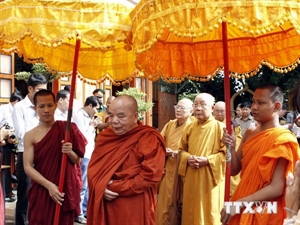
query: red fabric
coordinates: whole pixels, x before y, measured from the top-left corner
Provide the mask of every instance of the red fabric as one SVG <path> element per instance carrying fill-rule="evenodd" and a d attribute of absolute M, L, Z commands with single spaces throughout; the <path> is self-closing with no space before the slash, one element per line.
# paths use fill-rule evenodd
<path fill-rule="evenodd" d="M 36 143 L 34 147 L 34 161 L 35 169 L 41 173 L 48 180 L 58 185 L 62 158 L 61 148 L 62 144 L 61 141 L 64 140 L 64 136 L 66 128 L 66 121 L 56 121 L 53 125 L 51 129 L 40 142 Z M 75 217 L 79 215 L 80 211 L 79 202 L 80 204 L 80 192 L 82 184 L 80 166 L 73 164 L 67 159 L 65 180 L 63 192 L 66 194 L 62 206 L 60 214 L 59 224 L 64 225 L 73 225 Z M 31 180 L 31 186 L 28 192 L 29 207 L 28 212 L 28 218 L 30 225 L 52 225 L 55 211 L 55 203 L 49 195 L 48 190 L 44 187 Z M 73 147 L 73 151 L 77 153 L 82 158 L 85 152 L 85 146 L 87 142 L 85 138 L 78 129 L 76 125 L 72 122 L 70 132 L 70 141 Z"/>
<path fill-rule="evenodd" d="M 280 158 L 284 158 L 289 162 L 285 174 L 286 176 L 290 170 L 292 173 L 296 162 L 299 158 L 299 153 L 298 144 L 295 136 L 288 130 L 284 128 L 273 128 L 264 131 L 252 137 L 243 144 L 243 156 L 242 163 L 241 180 L 234 193 L 231 200 L 232 201 L 238 200 L 251 194 L 270 184 L 277 161 Z M 248 214 L 240 214 L 236 215 L 231 219 L 229 224 L 234 225 L 250 225 L 248 224 L 257 225 L 277 225 L 282 224 L 285 214 L 283 209 L 284 203 L 284 192 L 281 196 L 275 199 L 271 199 L 268 201 L 277 201 L 278 207 L 277 214 L 268 214 L 266 209 L 264 213 Z"/>
<path fill-rule="evenodd" d="M 88 225 L 131 225 L 135 224 L 142 225 L 155 225 L 156 193 L 156 184 L 161 180 L 163 172 L 165 160 L 165 142 L 161 135 L 153 128 L 149 126 L 139 124 L 139 125 L 123 135 L 116 135 L 110 127 L 98 135 L 95 149 L 93 153 L 89 164 L 88 173 L 89 196 L 87 222 Z M 111 179 L 114 182 L 107 188 L 119 194 L 117 198 L 110 202 L 103 199 L 104 190 Z"/>

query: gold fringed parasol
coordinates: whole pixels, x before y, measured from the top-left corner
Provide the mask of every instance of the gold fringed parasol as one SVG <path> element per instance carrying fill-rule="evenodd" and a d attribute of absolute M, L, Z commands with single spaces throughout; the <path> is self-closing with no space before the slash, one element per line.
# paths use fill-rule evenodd
<path fill-rule="evenodd" d="M 127 1 L 117 0 L 82 0 L 78 1 L 62 0 L 32 0 L 28 1 L 10 0 L 0 2 L 0 52 L 7 54 L 13 52 L 17 52 L 19 56 L 23 56 L 27 62 L 36 62 L 40 61 L 44 62 L 53 69 L 71 75 L 76 38 L 78 35 L 81 39 L 80 57 L 78 64 L 78 71 L 83 77 L 84 81 L 94 83 L 101 82 L 105 79 L 109 79 L 113 81 L 120 81 L 129 80 L 138 74 L 134 64 L 135 57 L 131 48 L 132 35 L 131 30 L 131 21 L 129 17 L 129 13 L 135 5 Z"/>

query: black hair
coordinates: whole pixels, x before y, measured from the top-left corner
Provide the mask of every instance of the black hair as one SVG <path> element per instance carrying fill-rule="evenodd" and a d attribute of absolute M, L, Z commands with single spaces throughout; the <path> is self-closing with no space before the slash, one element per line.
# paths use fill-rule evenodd
<path fill-rule="evenodd" d="M 70 92 L 65 90 L 61 90 L 57 92 L 56 97 L 56 102 L 58 102 L 60 98 L 65 99 L 67 98 L 70 93 L 68 93 Z"/>
<path fill-rule="evenodd" d="M 282 91 L 280 87 L 275 84 L 269 83 L 267 83 L 262 85 L 256 88 L 259 89 L 265 89 L 269 90 L 270 94 L 270 97 L 274 103 L 275 102 L 277 101 L 280 102 L 282 105 L 283 103 L 284 96 Z"/>
<path fill-rule="evenodd" d="M 251 108 L 251 103 L 247 101 L 243 102 L 242 102 L 240 106 L 241 109 L 245 108 L 243 107 L 250 108 Z"/>
<path fill-rule="evenodd" d="M 70 92 L 71 90 L 71 86 L 70 85 L 66 85 L 66 87 L 65 85 L 63 90 Z"/>
<path fill-rule="evenodd" d="M 10 96 L 10 98 L 9 102 L 11 103 L 16 101 L 20 101 L 24 98 L 23 97 L 19 92 L 15 92 L 11 94 L 13 95 Z"/>
<path fill-rule="evenodd" d="M 97 106 L 99 104 L 98 100 L 96 96 L 91 96 L 87 97 L 85 101 L 84 106 L 87 106 L 91 104 L 93 108 L 94 107 Z"/>
<path fill-rule="evenodd" d="M 28 79 L 27 84 L 28 88 L 30 86 L 34 88 L 39 85 L 42 84 L 47 84 L 47 81 L 44 75 L 36 73 L 37 74 L 31 74 L 29 78 Z"/>
<path fill-rule="evenodd" d="M 101 92 L 104 96 L 104 90 L 102 89 L 96 89 L 93 91 L 93 95 L 96 93 Z"/>
<path fill-rule="evenodd" d="M 55 102 L 55 97 L 52 91 L 45 89 L 41 89 L 43 90 L 40 90 L 34 94 L 33 100 L 35 107 L 37 104 L 37 97 L 40 96 L 47 96 L 51 95 L 53 99 L 54 104 Z"/>

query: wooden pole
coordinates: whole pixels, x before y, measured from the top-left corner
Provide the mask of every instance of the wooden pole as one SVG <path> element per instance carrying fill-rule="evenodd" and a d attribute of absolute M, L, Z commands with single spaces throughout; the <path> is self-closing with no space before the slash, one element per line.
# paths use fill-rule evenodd
<path fill-rule="evenodd" d="M 231 125 L 232 127 L 231 121 L 230 100 L 230 87 L 229 66 L 229 62 L 228 45 L 227 28 L 227 24 L 226 22 L 222 22 L 222 40 L 223 48 L 224 68 L 224 92 L 226 107 L 226 130 L 227 128 L 229 134 L 233 133 L 232 132 Z M 230 146 L 226 146 L 226 166 L 225 187 L 225 201 L 229 201 L 230 195 L 230 187 L 231 167 L 231 157 Z"/>
<path fill-rule="evenodd" d="M 72 76 L 71 82 L 70 99 L 68 111 L 67 123 L 66 128 L 65 134 L 65 138 L 64 142 L 69 142 L 70 140 L 70 130 L 72 114 L 73 103 L 75 88 L 77 72 L 79 54 L 80 46 L 80 40 L 78 36 L 76 40 L 76 41 L 74 58 Z M 63 192 L 64 184 L 65 173 L 67 160 L 67 156 L 66 154 L 62 154 L 62 160 L 60 173 L 59 184 L 58 188 L 60 192 Z M 61 225 L 59 224 L 60 210 L 61 208 L 59 204 L 56 204 L 54 220 L 54 225 Z"/>

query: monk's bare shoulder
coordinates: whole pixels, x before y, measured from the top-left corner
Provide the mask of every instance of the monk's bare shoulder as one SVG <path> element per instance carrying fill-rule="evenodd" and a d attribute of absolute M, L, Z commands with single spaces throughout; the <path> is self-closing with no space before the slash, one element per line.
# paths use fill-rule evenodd
<path fill-rule="evenodd" d="M 244 134 L 243 141 L 244 142 L 245 142 L 252 137 L 260 132 L 260 130 L 259 126 L 255 127 L 252 127 L 246 130 Z"/>
<path fill-rule="evenodd" d="M 28 141 L 30 141 L 30 143 L 34 144 L 38 142 L 46 135 L 49 130 L 50 129 L 46 129 L 42 126 L 38 125 L 38 126 L 32 129 L 25 134 Z"/>

